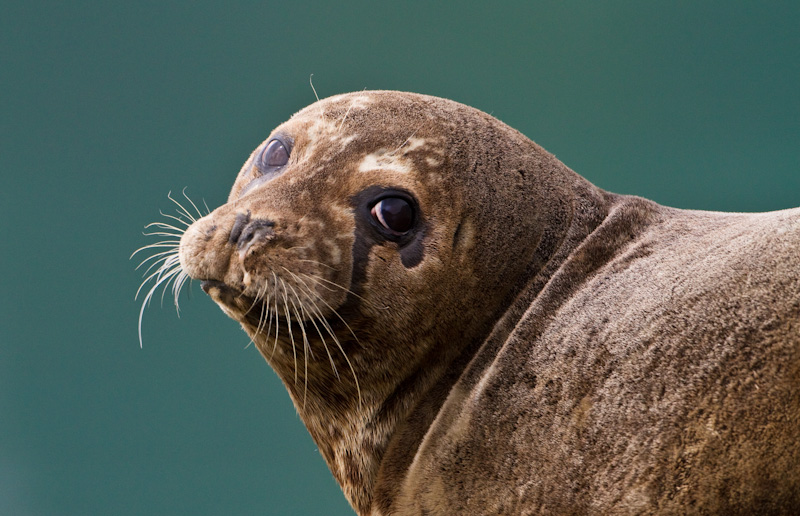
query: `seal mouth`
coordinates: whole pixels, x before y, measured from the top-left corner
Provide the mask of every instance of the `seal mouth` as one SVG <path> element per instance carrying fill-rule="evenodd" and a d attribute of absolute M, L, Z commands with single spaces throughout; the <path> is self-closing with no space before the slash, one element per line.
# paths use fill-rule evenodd
<path fill-rule="evenodd" d="M 224 291 L 228 291 L 234 294 L 235 290 L 225 283 L 221 281 L 215 280 L 202 280 L 201 284 L 201 288 L 206 294 L 210 294 L 210 290 L 215 288 Z"/>
<path fill-rule="evenodd" d="M 246 322 L 256 327 L 262 326 L 265 311 L 270 310 L 270 307 L 265 305 L 263 299 L 255 299 L 244 294 L 243 290 L 232 286 L 222 281 L 221 280 L 202 280 L 201 285 L 202 290 L 208 295 L 217 303 L 221 305 L 226 312 L 233 318 L 243 323 Z M 285 317 L 278 310 L 275 315 L 285 321 Z"/>

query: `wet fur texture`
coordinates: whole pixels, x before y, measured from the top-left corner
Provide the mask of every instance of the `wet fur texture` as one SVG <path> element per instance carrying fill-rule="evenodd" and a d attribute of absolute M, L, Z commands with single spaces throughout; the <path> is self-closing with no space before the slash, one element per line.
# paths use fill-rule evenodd
<path fill-rule="evenodd" d="M 292 145 L 288 164 L 266 180 L 256 167 L 260 146 L 243 167 L 226 204 L 191 225 L 180 242 L 180 264 L 232 318 L 237 319 L 284 382 L 302 418 L 350 503 L 361 514 L 796 514 L 800 506 L 800 209 L 754 215 L 673 210 L 640 198 L 607 193 L 591 185 L 523 135 L 486 114 L 447 100 L 400 92 L 362 92 L 325 99 L 301 111 L 272 133 Z M 398 242 L 383 238 L 368 211 L 380 196 L 395 192 L 412 197 L 418 211 L 414 232 Z M 248 228 L 255 237 L 244 245 L 238 236 Z"/>

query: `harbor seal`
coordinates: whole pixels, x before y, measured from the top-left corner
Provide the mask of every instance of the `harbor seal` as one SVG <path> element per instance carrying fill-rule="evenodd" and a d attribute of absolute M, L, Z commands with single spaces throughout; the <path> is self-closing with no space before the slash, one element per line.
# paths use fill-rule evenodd
<path fill-rule="evenodd" d="M 244 164 L 225 204 L 181 231 L 180 247 L 167 252 L 158 280 L 194 278 L 227 315 L 239 321 L 286 387 L 304 423 L 350 503 L 358 514 L 796 514 L 800 505 L 800 209 L 760 214 L 728 214 L 672 209 L 641 198 L 610 193 L 593 186 L 525 136 L 485 113 L 451 101 L 417 94 L 367 91 L 331 97 L 305 108 L 275 130 Z"/>

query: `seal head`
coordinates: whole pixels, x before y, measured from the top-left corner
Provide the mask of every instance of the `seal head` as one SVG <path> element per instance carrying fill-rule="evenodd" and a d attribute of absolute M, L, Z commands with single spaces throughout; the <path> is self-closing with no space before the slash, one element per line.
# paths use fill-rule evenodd
<path fill-rule="evenodd" d="M 481 343 L 522 286 L 550 260 L 566 234 L 577 207 L 601 204 L 602 195 L 521 134 L 474 109 L 441 99 L 393 92 L 364 92 L 330 98 L 304 109 L 274 131 L 242 167 L 226 204 L 192 225 L 181 238 L 180 265 L 193 278 L 203 280 L 203 288 L 229 316 L 239 321 L 284 382 L 328 463 L 356 507 L 363 510 L 384 448 L 395 425 L 465 349 Z"/>

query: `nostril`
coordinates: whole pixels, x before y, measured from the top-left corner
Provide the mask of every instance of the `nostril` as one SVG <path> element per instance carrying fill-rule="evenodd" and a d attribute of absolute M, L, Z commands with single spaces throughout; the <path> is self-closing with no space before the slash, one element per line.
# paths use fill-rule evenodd
<path fill-rule="evenodd" d="M 241 213 L 236 216 L 235 221 L 230 233 L 229 238 L 229 243 L 236 243 L 239 239 L 244 228 L 250 221 L 250 212 L 248 209 L 247 213 Z"/>
<path fill-rule="evenodd" d="M 267 220 L 254 220 L 248 224 L 241 232 L 240 236 L 238 237 L 237 244 L 238 249 L 246 251 L 250 244 L 263 239 L 271 239 L 274 235 L 273 226 L 274 228 L 274 222 Z"/>

